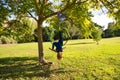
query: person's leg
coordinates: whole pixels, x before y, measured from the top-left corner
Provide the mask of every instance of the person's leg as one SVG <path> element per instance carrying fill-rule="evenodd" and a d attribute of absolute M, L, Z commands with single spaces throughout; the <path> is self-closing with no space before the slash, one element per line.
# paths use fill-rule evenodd
<path fill-rule="evenodd" d="M 62 31 L 59 31 L 59 41 L 58 41 L 62 46 L 63 44 L 63 40 Z"/>
<path fill-rule="evenodd" d="M 63 42 L 62 31 L 59 31 L 59 41 L 58 42 L 59 46 L 58 49 L 59 47 L 59 52 L 60 52 L 64 51 L 62 50 Z"/>
<path fill-rule="evenodd" d="M 62 53 L 63 49 L 62 51 L 63 41 L 62 33 L 63 32 L 59 31 L 59 37 L 58 46 L 57 59 L 60 60 L 62 59 Z"/>
<path fill-rule="evenodd" d="M 54 46 L 55 47 L 57 43 L 55 41 L 52 45 L 52 49 L 54 50 Z"/>
<path fill-rule="evenodd" d="M 54 42 L 52 45 L 52 48 L 48 48 L 51 50 L 55 52 L 57 52 L 58 47 L 57 49 L 58 46 L 58 42 Z M 56 49 L 53 48 L 56 47 Z"/>

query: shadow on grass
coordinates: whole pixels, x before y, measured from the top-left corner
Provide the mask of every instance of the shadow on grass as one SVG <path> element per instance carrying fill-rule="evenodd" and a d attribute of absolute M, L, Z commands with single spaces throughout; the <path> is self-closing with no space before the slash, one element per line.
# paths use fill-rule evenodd
<path fill-rule="evenodd" d="M 82 43 L 77 43 L 67 44 L 70 45 L 74 45 L 85 44 L 94 44 L 96 42 L 80 42 Z"/>
<path fill-rule="evenodd" d="M 31 58 L 27 57 L 9 57 L 7 58 L 0 58 L 0 79 L 4 79 L 2 80 L 9 79 L 15 79 L 20 78 L 18 79 L 22 78 L 26 79 L 27 78 L 32 78 L 36 77 L 37 78 L 41 78 L 41 77 L 43 78 L 50 77 L 50 74 L 53 73 L 57 74 L 62 73 L 68 72 L 66 71 L 62 68 L 51 70 L 50 69 L 51 66 L 49 65 L 44 65 L 44 66 L 40 64 L 38 64 L 38 60 L 37 57 L 29 57 Z"/>

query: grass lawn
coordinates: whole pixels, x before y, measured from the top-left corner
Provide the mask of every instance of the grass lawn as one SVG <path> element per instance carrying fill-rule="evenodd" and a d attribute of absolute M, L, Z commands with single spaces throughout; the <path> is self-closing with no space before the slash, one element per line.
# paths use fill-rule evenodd
<path fill-rule="evenodd" d="M 52 61 L 54 64 L 50 66 L 44 66 L 40 64 L 38 64 L 38 54 L 37 43 L 30 43 L 18 44 L 14 44 L 0 45 L 0 80 L 120 80 L 120 37 L 114 37 L 116 38 L 111 38 L 103 39 L 101 40 L 99 45 L 95 45 L 97 44 L 92 40 L 90 39 L 74 40 L 70 40 L 67 44 L 65 49 L 63 53 L 63 58 L 61 61 L 57 60 L 56 53 L 53 52 L 49 50 L 49 47 L 51 47 L 51 43 L 45 42 L 44 45 L 44 49 L 45 57 L 48 61 Z"/>

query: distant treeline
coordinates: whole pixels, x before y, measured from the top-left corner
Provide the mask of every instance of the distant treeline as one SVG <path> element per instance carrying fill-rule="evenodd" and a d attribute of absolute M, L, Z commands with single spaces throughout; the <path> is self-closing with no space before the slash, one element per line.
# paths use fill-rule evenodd
<path fill-rule="evenodd" d="M 120 35 L 120 29 L 114 29 L 116 30 L 109 29 L 107 29 L 103 31 L 102 37 L 105 38 L 115 37 L 119 37 Z"/>
<path fill-rule="evenodd" d="M 5 28 L 1 33 L 0 36 L 1 36 L 0 39 L 0 43 L 6 44 L 9 43 L 20 43 L 33 42 L 37 42 L 38 39 L 37 34 L 37 29 L 34 30 L 34 32 L 30 32 L 30 30 L 28 30 L 28 33 L 23 32 L 23 33 L 20 34 L 19 30 L 16 34 L 13 34 L 12 30 L 8 31 L 10 30 Z M 101 36 L 103 37 L 101 38 L 105 38 L 116 37 L 120 36 L 120 29 L 110 30 L 112 29 L 107 29 L 105 30 L 104 30 Z M 57 39 L 58 33 L 55 33 L 53 36 L 55 37 L 51 37 L 50 34 L 51 34 L 48 27 L 44 27 L 43 30 L 43 41 L 46 41 L 44 42 L 49 41 L 50 41 L 50 38 Z M 63 38 L 66 39 L 81 39 L 82 38 L 83 40 L 84 37 L 80 35 L 80 31 L 79 33 L 77 29 L 76 31 L 70 32 L 70 37 Z M 63 35 L 65 35 L 64 33 Z"/>
<path fill-rule="evenodd" d="M 37 33 L 37 28 L 32 26 L 35 24 L 30 24 L 30 22 L 25 21 L 21 23 L 18 21 L 14 21 L 14 20 L 8 23 L 10 24 L 9 27 L 0 27 L 0 44 L 16 43 L 22 43 L 33 42 L 37 42 L 38 38 Z M 117 25 L 117 27 L 113 24 L 115 23 L 109 23 L 108 28 L 109 29 L 103 30 L 102 30 L 102 27 L 99 32 L 99 28 L 96 32 L 94 29 L 94 32 L 90 35 L 93 35 L 96 40 L 101 38 L 97 36 L 101 35 L 102 38 L 118 37 L 120 36 L 120 29 Z M 85 38 L 81 33 L 79 29 L 77 27 L 73 27 L 69 29 L 68 32 L 69 33 L 65 33 L 63 30 L 63 36 L 64 40 L 69 39 L 81 39 Z M 44 42 L 53 40 L 58 39 L 58 32 L 56 31 L 51 32 L 51 28 L 49 27 L 43 27 L 42 32 L 43 30 L 43 40 Z M 94 38 L 92 37 L 90 36 L 90 38 Z M 102 35 L 101 32 L 101 30 L 102 31 Z M 19 27 L 20 26 L 22 27 Z"/>

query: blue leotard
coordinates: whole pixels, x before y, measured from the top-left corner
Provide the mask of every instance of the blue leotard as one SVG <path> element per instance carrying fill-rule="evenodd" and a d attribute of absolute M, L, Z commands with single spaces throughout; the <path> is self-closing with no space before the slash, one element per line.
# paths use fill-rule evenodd
<path fill-rule="evenodd" d="M 59 32 L 59 38 L 58 42 L 54 42 L 52 45 L 52 49 L 54 49 L 54 45 L 56 48 L 57 53 L 58 52 L 62 52 L 63 40 L 62 36 L 62 32 L 60 30 Z"/>

